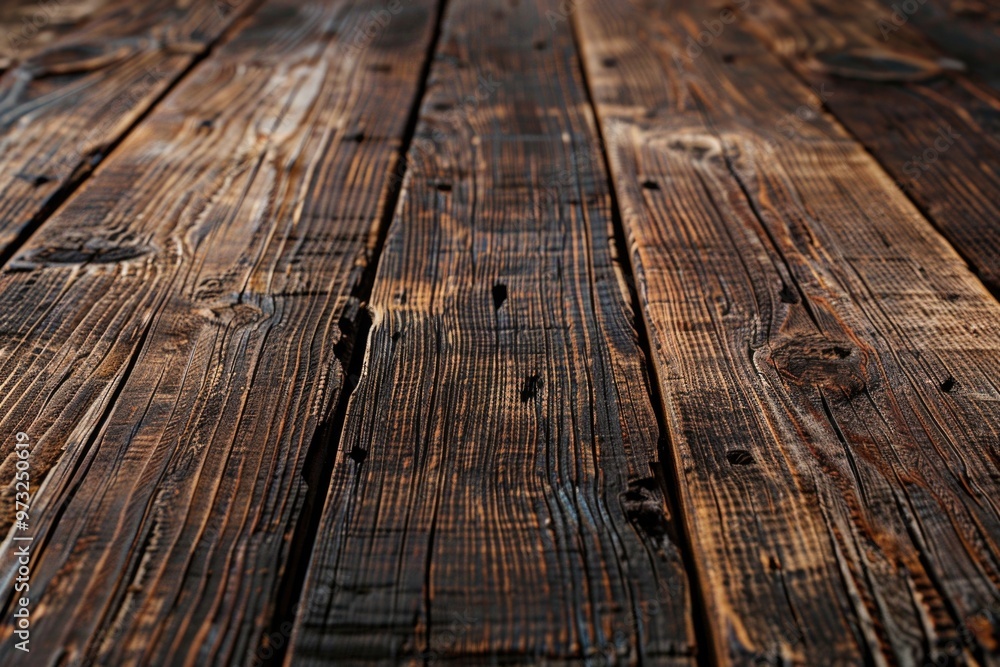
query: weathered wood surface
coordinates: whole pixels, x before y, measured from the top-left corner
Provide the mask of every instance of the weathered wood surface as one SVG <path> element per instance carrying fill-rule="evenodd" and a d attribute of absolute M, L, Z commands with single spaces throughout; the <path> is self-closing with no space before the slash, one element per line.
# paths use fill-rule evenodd
<path fill-rule="evenodd" d="M 725 8 L 694 2 L 586 0 L 576 10 L 586 68 L 602 126 L 648 328 L 682 495 L 681 506 L 707 622 L 712 664 L 944 664 L 954 658 L 973 664 L 998 664 L 997 604 L 1000 599 L 1000 474 L 1000 307 L 956 254 L 859 144 L 818 109 L 818 99 L 732 19 L 702 52 L 685 47 Z M 792 138 L 782 132 L 779 121 L 804 109 L 816 111 Z M 852 95 L 837 84 L 838 104 Z M 884 214 L 869 214 L 876 201 Z"/>
<path fill-rule="evenodd" d="M 274 0 L 157 107 L 55 216 L 50 218 L 0 276 L 3 387 L 0 432 L 30 434 L 33 498 L 29 534 L 34 537 L 31 586 L 33 638 L 30 656 L 14 650 L 9 622 L 0 628 L 0 664 L 249 664 L 272 647 L 257 645 L 290 581 L 289 562 L 304 559 L 300 518 L 310 492 L 303 474 L 323 467 L 325 443 L 319 442 L 307 471 L 306 458 L 317 432 L 329 419 L 344 384 L 342 359 L 349 355 L 362 284 L 413 105 L 434 30 L 434 3 L 413 0 L 371 40 L 357 39 L 381 3 Z M 5 619 L 11 616 L 13 530 L 0 546 Z M 9 450 L 2 471 L 13 479 Z M 4 506 L 13 506 L 5 484 Z"/>
<path fill-rule="evenodd" d="M 767 0 L 751 4 L 743 16 L 756 35 L 785 59 L 819 93 L 820 104 L 809 104 L 799 117 L 783 118 L 778 129 L 792 138 L 825 106 L 867 147 L 902 188 L 959 251 L 995 295 L 1000 295 L 1000 205 L 995 195 L 1000 191 L 1000 101 L 996 92 L 956 70 L 949 57 L 930 46 L 908 20 L 885 41 L 877 21 L 887 13 L 878 0 Z M 869 218 L 882 213 L 880 202 L 872 201 Z M 728 42 L 724 34 L 713 48 L 725 49 Z"/>
<path fill-rule="evenodd" d="M 6 69 L 17 61 L 22 60 L 34 52 L 45 48 L 58 38 L 78 30 L 85 24 L 101 17 L 103 9 L 109 6 L 121 8 L 122 2 L 115 3 L 111 0 L 80 0 L 69 2 L 62 0 L 9 0 L 0 5 L 0 70 Z"/>
<path fill-rule="evenodd" d="M 673 542 L 658 460 L 658 429 L 629 302 L 614 254 L 612 210 L 605 168 L 569 27 L 556 0 L 457 0 L 449 1 L 401 197 L 382 255 L 369 309 L 374 320 L 363 374 L 351 401 L 287 665 L 349 662 L 489 664 L 692 664 L 692 621 L 679 551 Z"/>
<path fill-rule="evenodd" d="M 995 0 L 881 0 L 883 10 L 875 20 L 880 34 L 886 42 L 891 42 L 898 33 L 897 27 L 908 22 L 944 52 L 962 62 L 970 72 L 984 81 L 996 91 L 1000 91 L 1000 3 Z"/>
<path fill-rule="evenodd" d="M 22 22 L 1 26 L 9 54 L 3 57 L 11 67 L 0 76 L 0 260 L 6 261 L 21 242 L 66 197 L 163 93 L 221 36 L 225 29 L 260 0 L 230 0 L 233 9 L 220 12 L 221 2 L 172 0 L 110 0 L 77 4 L 51 0 L 22 5 L 15 12 L 30 22 L 41 16 L 47 21 L 33 37 Z"/>

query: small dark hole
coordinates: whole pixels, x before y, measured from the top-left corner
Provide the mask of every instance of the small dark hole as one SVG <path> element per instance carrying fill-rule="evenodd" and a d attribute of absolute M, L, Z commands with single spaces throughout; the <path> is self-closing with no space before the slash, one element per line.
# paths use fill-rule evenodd
<path fill-rule="evenodd" d="M 45 184 L 50 182 L 52 180 L 50 177 L 43 175 L 38 175 L 33 179 L 32 183 L 34 187 L 39 187 Z"/>
<path fill-rule="evenodd" d="M 447 111 L 452 108 L 452 104 L 447 102 L 437 102 L 432 105 L 432 108 L 436 111 Z"/>
<path fill-rule="evenodd" d="M 199 123 L 199 127 L 203 129 L 210 129 L 214 127 L 214 120 L 210 119 L 204 119 Z"/>
<path fill-rule="evenodd" d="M 539 40 L 534 43 L 534 49 L 538 51 L 544 51 L 547 47 L 547 42 L 543 40 Z"/>
<path fill-rule="evenodd" d="M 610 57 L 603 59 L 602 63 L 604 66 L 609 68 L 617 66 L 617 58 Z"/>
<path fill-rule="evenodd" d="M 786 284 L 782 286 L 779 296 L 780 300 L 784 303 L 791 304 L 795 304 L 799 302 L 799 297 L 795 290 Z"/>
<path fill-rule="evenodd" d="M 522 403 L 526 403 L 536 397 L 542 385 L 541 377 L 537 374 L 533 374 L 525 378 L 524 383 L 520 392 L 520 399 Z"/>
<path fill-rule="evenodd" d="M 452 185 L 449 183 L 439 183 L 434 187 L 440 192 L 448 192 L 452 191 Z"/>
<path fill-rule="evenodd" d="M 346 140 L 357 143 L 361 143 L 364 140 L 365 136 L 363 132 L 356 132 L 346 137 L 348 138 Z"/>
<path fill-rule="evenodd" d="M 741 449 L 735 449 L 737 450 L 732 450 L 727 453 L 726 457 L 729 463 L 733 465 L 749 465 L 753 462 L 753 458 L 749 451 Z"/>
<path fill-rule="evenodd" d="M 659 190 L 660 188 L 659 184 L 651 180 L 644 180 L 641 185 L 644 189 L 653 190 Z"/>
<path fill-rule="evenodd" d="M 356 446 L 352 448 L 352 449 L 349 455 L 352 460 L 359 465 L 364 463 L 367 458 L 369 453 L 368 450 Z"/>
<path fill-rule="evenodd" d="M 736 59 L 735 55 L 726 53 L 728 54 L 723 54 L 722 59 L 724 63 L 733 63 Z"/>
<path fill-rule="evenodd" d="M 941 391 L 948 393 L 952 391 L 956 385 L 956 381 L 953 377 L 949 376 L 946 380 L 941 383 L 940 386 Z"/>
<path fill-rule="evenodd" d="M 396 331 L 392 333 L 391 338 L 393 342 L 398 342 L 401 336 L 401 331 Z"/>
<path fill-rule="evenodd" d="M 508 297 L 508 290 L 506 285 L 501 283 L 493 285 L 492 292 L 492 298 L 495 311 L 499 309 L 504 304 Z"/>
<path fill-rule="evenodd" d="M 646 499 L 646 493 L 641 490 L 628 490 L 624 495 L 625 500 L 632 502 L 640 502 Z"/>
<path fill-rule="evenodd" d="M 836 357 L 842 359 L 849 357 L 851 354 L 851 350 L 840 346 L 834 346 L 834 347 L 822 349 L 822 353 L 828 357 Z"/>

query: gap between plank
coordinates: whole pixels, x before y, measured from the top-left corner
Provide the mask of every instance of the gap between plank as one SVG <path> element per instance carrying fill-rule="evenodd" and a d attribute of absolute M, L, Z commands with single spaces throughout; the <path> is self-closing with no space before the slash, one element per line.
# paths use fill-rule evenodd
<path fill-rule="evenodd" d="M 606 140 L 593 95 L 582 50 L 582 39 L 577 17 L 570 21 L 572 38 L 576 47 L 576 54 L 584 91 L 595 125 L 610 197 L 615 249 L 620 270 L 625 274 L 633 322 L 646 371 L 646 381 L 659 432 L 658 444 L 659 464 L 662 474 L 657 476 L 670 509 L 671 536 L 681 555 L 691 607 L 691 621 L 694 633 L 696 665 L 707 667 L 719 664 L 712 652 L 714 644 L 710 639 L 710 624 L 705 601 L 698 583 L 691 538 L 682 514 L 679 465 L 676 459 L 667 424 L 656 366 L 652 362 L 652 350 L 643 308 L 636 287 L 636 280 L 608 153 Z"/>
<path fill-rule="evenodd" d="M 8 246 L 0 252 L 0 271 L 4 270 L 10 262 L 30 239 L 77 191 L 133 132 L 184 79 L 201 63 L 211 56 L 217 47 L 230 39 L 235 33 L 239 32 L 265 0 L 246 0 L 243 8 L 233 21 L 213 39 L 208 41 L 200 52 L 194 54 L 188 65 L 175 74 L 159 94 L 150 99 L 147 108 L 138 114 L 135 119 L 116 136 L 111 138 L 106 144 L 82 155 L 68 178 L 46 201 L 22 228 Z"/>
<path fill-rule="evenodd" d="M 343 384 L 336 403 L 329 416 L 318 428 L 307 452 L 302 474 L 307 478 L 307 496 L 289 548 L 290 556 L 279 586 L 279 594 L 274 613 L 257 645 L 261 646 L 273 636 L 282 637 L 280 646 L 275 643 L 271 657 L 261 662 L 266 667 L 276 667 L 283 664 L 290 644 L 291 629 L 296 622 L 306 576 L 316 542 L 319 537 L 319 526 L 340 448 L 349 404 L 364 366 L 372 321 L 367 307 L 374 285 L 380 259 L 402 191 L 407 169 L 407 156 L 414 137 L 434 58 L 439 43 L 447 0 L 438 0 L 433 24 L 433 31 L 397 153 L 397 159 L 391 166 L 387 176 L 390 180 L 370 257 L 358 282 L 350 293 L 358 305 L 358 313 L 342 333 L 341 343 L 345 344 L 344 353 L 338 355 L 342 364 Z M 318 466 L 319 474 L 309 475 L 308 471 Z"/>

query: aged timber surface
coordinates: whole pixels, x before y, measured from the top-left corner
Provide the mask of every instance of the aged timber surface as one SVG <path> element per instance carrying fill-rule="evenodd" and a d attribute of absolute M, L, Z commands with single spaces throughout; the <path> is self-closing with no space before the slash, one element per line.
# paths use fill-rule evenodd
<path fill-rule="evenodd" d="M 458 663 L 693 664 L 692 617 L 659 472 L 657 425 L 626 290 L 614 258 L 612 210 L 604 165 L 568 22 L 546 20 L 561 10 L 558 1 L 457 0 L 449 2 L 423 105 L 402 197 L 386 241 L 370 305 L 373 323 L 364 371 L 352 399 L 287 664 L 337 664 L 365 659 L 390 664 Z"/>
<path fill-rule="evenodd" d="M 19 533 L 10 511 L 0 512 L 0 664 L 105 665 L 451 664 L 1000 666 L 1000 116 L 998 0 L 11 0 L 0 7 L 0 440 L 29 433 L 32 489 L 29 529 Z M 16 536 L 31 535 L 31 655 L 12 648 Z M 0 479 L 13 479 L 16 452 L 0 451 Z M 13 508 L 14 485 L 1 484 L 0 506 Z"/>
<path fill-rule="evenodd" d="M 8 69 L 0 75 L 0 258 L 8 259 L 18 245 L 104 157 L 126 132 L 199 56 L 203 55 L 228 27 L 259 0 L 241 0 L 232 11 L 220 12 L 216 2 L 188 2 L 180 0 L 94 0 L 76 5 L 49 0 L 23 4 L 0 22 Z M 46 22 L 34 33 L 24 26 L 36 20 Z"/>
<path fill-rule="evenodd" d="M 961 72 L 965 65 L 932 47 L 910 21 L 885 37 L 876 20 L 889 14 L 878 0 L 765 0 L 748 7 L 742 18 L 760 39 L 778 53 L 817 91 L 819 99 L 801 112 L 777 121 L 777 130 L 794 139 L 802 125 L 826 107 L 874 156 L 962 255 L 996 296 L 1000 296 L 1000 181 L 1000 92 Z M 869 215 L 885 215 L 885 209 L 877 199 L 869 204 Z M 729 40 L 723 34 L 717 46 L 725 50 Z"/>
<path fill-rule="evenodd" d="M 290 559 L 303 560 L 294 536 L 309 493 L 303 474 L 308 449 L 339 398 L 358 304 L 352 293 L 362 281 L 434 32 L 435 3 L 416 0 L 366 45 L 349 42 L 379 3 L 273 0 L 154 110 L 73 198 L 31 238 L 0 277 L 3 388 L 0 424 L 4 433 L 28 432 L 32 439 L 32 630 L 37 640 L 28 656 L 13 649 L 8 622 L 0 630 L 0 664 L 246 664 L 255 660 L 261 635 L 272 619 Z M 11 618 L 14 544 L 9 537 L 0 546 L 5 618 Z"/>
<path fill-rule="evenodd" d="M 971 664 L 998 664 L 996 607 L 1000 594 L 1000 477 L 1000 306 L 865 150 L 828 116 L 818 112 L 790 138 L 775 124 L 801 108 L 819 109 L 817 97 L 733 20 L 710 49 L 686 51 L 685 44 L 722 10 L 696 2 L 623 2 L 588 0 L 575 15 L 622 210 L 678 468 L 684 519 L 709 626 L 712 660 L 727 664 L 938 664 L 956 657 Z M 870 215 L 872 202 L 879 202 L 882 214 Z"/>

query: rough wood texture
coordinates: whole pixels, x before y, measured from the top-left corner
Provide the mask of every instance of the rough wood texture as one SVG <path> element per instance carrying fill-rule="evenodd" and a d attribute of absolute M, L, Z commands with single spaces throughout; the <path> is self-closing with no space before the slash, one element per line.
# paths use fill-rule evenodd
<path fill-rule="evenodd" d="M 943 664 L 954 658 L 973 664 L 998 664 L 997 602 L 1000 598 L 1000 475 L 1000 306 L 866 152 L 827 116 L 818 112 L 792 139 L 779 130 L 781 119 L 818 106 L 817 99 L 732 20 L 701 54 L 685 48 L 723 9 L 693 2 L 587 0 L 576 5 L 582 48 L 608 151 L 648 327 L 682 494 L 682 506 L 716 662 L 723 664 Z M 880 202 L 884 215 L 868 215 L 871 203 Z"/>
<path fill-rule="evenodd" d="M 889 43 L 899 32 L 893 29 L 902 21 L 910 23 L 947 54 L 961 61 L 971 73 L 983 80 L 996 91 L 1000 92 L 1000 3 L 995 0 L 914 0 L 910 3 L 900 0 L 881 0 L 883 10 L 876 20 L 880 32 Z"/>
<path fill-rule="evenodd" d="M 361 382 L 353 395 L 287 664 L 340 664 L 346 662 L 492 664 L 692 664 L 691 618 L 680 557 L 672 538 L 657 457 L 658 429 L 629 303 L 614 256 L 611 202 L 604 165 L 567 20 L 548 22 L 561 9 L 558 1 L 455 0 L 449 3 L 401 199 L 382 256 L 370 305 L 374 323 Z"/>
<path fill-rule="evenodd" d="M 253 21 L 162 102 L 58 214 L 47 222 L 0 277 L 3 387 L 0 432 L 31 434 L 31 478 L 37 490 L 31 507 L 33 642 L 29 656 L 14 650 L 9 622 L 0 628 L 0 664 L 245 664 L 253 662 L 262 631 L 271 620 L 289 559 L 303 557 L 292 539 L 307 499 L 304 462 L 316 432 L 329 417 L 343 384 L 341 356 L 348 352 L 358 304 L 354 296 L 367 263 L 433 33 L 434 3 L 414 0 L 372 40 L 360 47 L 353 38 L 380 4 L 275 0 L 256 13 Z M 14 546 L 9 535 L 0 547 L 5 618 L 10 618 Z M 12 452 L 4 451 L 3 476 L 13 479 Z"/>
<path fill-rule="evenodd" d="M 258 0 L 231 0 L 232 10 L 221 12 L 219 2 L 187 2 L 182 0 L 108 1 L 86 13 L 86 2 L 71 13 L 68 0 L 63 6 L 51 0 L 21 7 L 20 12 L 28 18 L 51 14 L 55 22 L 62 11 L 81 20 L 73 26 L 48 22 L 36 36 L 18 43 L 11 61 L 14 65 L 0 77 L 0 258 L 6 260 L 28 233 L 97 165 L 124 134 L 200 55 L 204 54 L 230 24 Z M 18 37 L 25 28 L 6 26 L 8 36 Z"/>
<path fill-rule="evenodd" d="M 878 0 L 763 0 L 750 5 L 744 15 L 749 26 L 821 94 L 821 104 L 808 104 L 802 118 L 783 121 L 781 131 L 790 137 L 800 137 L 800 127 L 811 122 L 823 104 L 863 143 L 971 265 L 995 295 L 1000 295 L 1000 206 L 995 193 L 1000 192 L 1000 99 L 996 92 L 953 70 L 948 57 L 931 47 L 908 20 L 885 41 L 876 20 L 888 14 Z M 884 208 L 878 200 L 868 203 L 868 218 L 884 214 Z M 714 47 L 725 50 L 728 39 L 724 34 Z"/>

